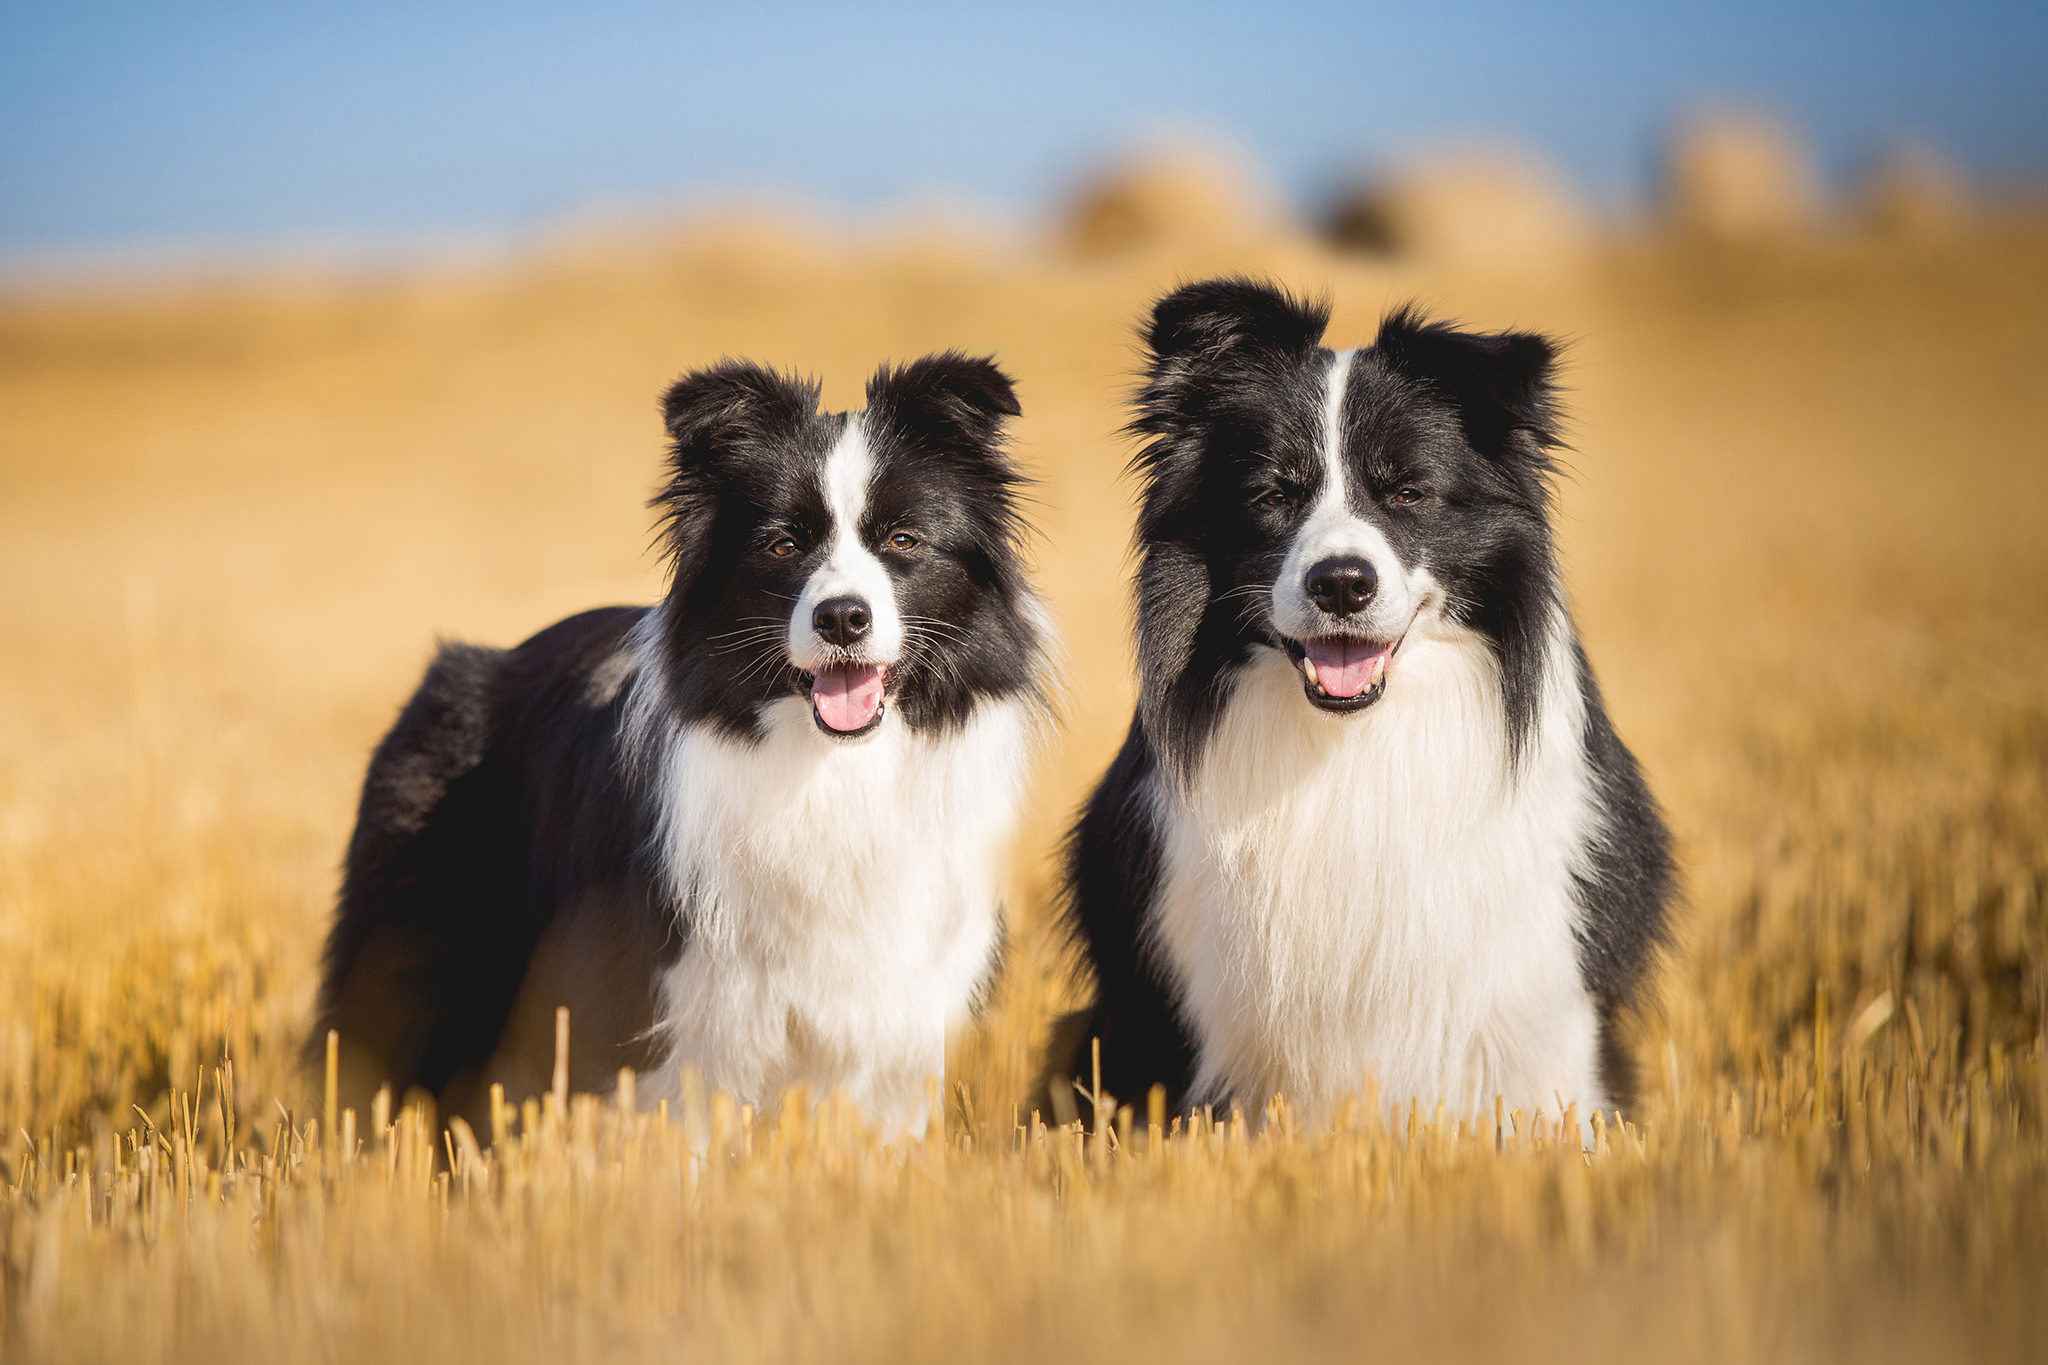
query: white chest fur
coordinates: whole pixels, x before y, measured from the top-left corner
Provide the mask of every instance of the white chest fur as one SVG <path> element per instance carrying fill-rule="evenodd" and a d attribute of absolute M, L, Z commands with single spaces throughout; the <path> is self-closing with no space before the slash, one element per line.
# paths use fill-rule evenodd
<path fill-rule="evenodd" d="M 1022 703 L 983 703 L 965 729 L 937 737 L 920 737 L 891 715 L 871 738 L 850 745 L 818 734 L 803 698 L 790 697 L 767 708 L 764 740 L 743 744 L 700 727 L 671 728 L 656 751 L 662 854 L 677 902 L 688 906 L 689 939 L 662 986 L 661 1030 L 668 1058 L 645 1094 L 674 1095 L 685 1067 L 697 1067 L 706 1086 L 764 1106 L 790 1085 L 807 1084 L 819 1095 L 842 1091 L 884 1132 L 922 1134 L 927 1114 L 926 1080 L 942 1075 L 946 1032 L 963 1018 L 991 962 L 998 938 L 1001 865 L 1028 774 L 1030 714 Z"/>
<path fill-rule="evenodd" d="M 1250 1104 L 1279 1091 L 1315 1119 L 1374 1076 L 1387 1103 L 1447 1101 L 1454 1113 L 1490 1112 L 1496 1094 L 1526 1111 L 1556 1113 L 1558 1095 L 1587 1111 L 1606 1102 L 1598 1087 L 1596 1011 L 1578 972 L 1571 873 L 1591 831 L 1590 783 L 1582 745 L 1583 712 L 1561 623 L 1528 757 L 1513 779 L 1507 769 L 1498 671 L 1483 640 L 1450 627 L 1404 645 L 1381 701 L 1357 716 L 1326 716 L 1303 701 L 1300 677 L 1277 652 L 1263 650 L 1242 675 L 1186 791 L 1160 784 L 1153 793 L 1165 850 L 1154 935 L 1182 989 L 1183 1008 L 1200 1046 L 1197 1097 L 1228 1092 Z"/>

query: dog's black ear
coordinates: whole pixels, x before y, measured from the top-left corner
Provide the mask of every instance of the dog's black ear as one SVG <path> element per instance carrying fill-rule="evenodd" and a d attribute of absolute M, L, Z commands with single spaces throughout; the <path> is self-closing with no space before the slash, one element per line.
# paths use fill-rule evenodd
<path fill-rule="evenodd" d="M 1319 346 L 1329 318 L 1326 303 L 1298 299 L 1272 283 L 1244 277 L 1223 277 L 1185 286 L 1159 300 L 1141 336 L 1151 355 L 1144 380 L 1135 397 L 1136 415 L 1126 430 L 1149 439 L 1133 462 L 1146 481 L 1148 516 L 1179 503 L 1191 490 L 1190 481 L 1199 465 L 1202 435 L 1223 408 L 1243 393 L 1262 365 L 1302 358 Z"/>
<path fill-rule="evenodd" d="M 1327 303 L 1297 299 L 1276 284 L 1234 275 L 1184 286 L 1159 300 L 1144 334 L 1155 374 L 1164 366 L 1202 367 L 1232 356 L 1263 352 L 1298 355 L 1319 345 L 1328 323 L 1329 309 Z"/>
<path fill-rule="evenodd" d="M 702 567 L 715 508 L 715 471 L 721 458 L 761 447 L 800 429 L 817 411 L 819 392 L 816 383 L 782 375 L 747 361 L 725 360 L 709 368 L 692 372 L 672 384 L 662 398 L 663 420 L 671 442 L 667 479 L 650 504 L 659 509 L 672 570 L 671 593 L 686 592 Z"/>
<path fill-rule="evenodd" d="M 671 439 L 673 458 L 701 459 L 722 449 L 774 437 L 793 429 L 816 413 L 819 392 L 816 384 L 775 373 L 750 361 L 728 360 L 688 374 L 671 385 L 662 399 L 664 422 Z"/>
<path fill-rule="evenodd" d="M 969 500 L 969 516 L 979 528 L 971 543 L 961 545 L 971 578 L 1014 598 L 1025 594 L 1019 549 L 1028 529 L 1018 505 L 1017 491 L 1029 482 L 1008 457 L 1003 428 L 1004 420 L 1022 413 L 1012 382 L 993 361 L 947 350 L 895 368 L 883 365 L 867 384 L 868 422 L 910 450 L 940 461 L 976 486 L 980 495 Z"/>
<path fill-rule="evenodd" d="M 1411 306 L 1404 306 L 1383 320 L 1374 346 L 1387 368 L 1428 388 L 1455 409 L 1468 443 L 1490 459 L 1518 459 L 1545 465 L 1545 452 L 1560 444 L 1554 378 L 1558 348 L 1544 336 L 1523 332 L 1474 333 L 1461 331 L 1451 324 L 1427 321 Z"/>
<path fill-rule="evenodd" d="M 884 364 L 865 387 L 870 416 L 912 447 L 932 453 L 996 456 L 1004 419 L 1021 413 L 1012 382 L 990 358 L 970 357 L 954 350 L 927 356 L 894 369 Z"/>

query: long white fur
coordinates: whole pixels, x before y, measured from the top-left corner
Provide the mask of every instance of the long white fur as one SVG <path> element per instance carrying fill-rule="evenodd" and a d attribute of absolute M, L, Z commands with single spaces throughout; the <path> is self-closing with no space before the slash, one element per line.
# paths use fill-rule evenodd
<path fill-rule="evenodd" d="M 1369 554 L 1379 573 L 1382 604 L 1411 615 L 1373 624 L 1381 639 L 1405 635 L 1379 701 L 1361 714 L 1327 715 L 1304 700 L 1301 676 L 1281 652 L 1261 647 L 1239 675 L 1205 751 L 1184 785 L 1161 776 L 1150 796 L 1165 855 L 1152 929 L 1200 1046 L 1196 1095 L 1284 1095 L 1317 1119 L 1373 1081 L 1389 1106 L 1445 1101 L 1460 1118 L 1490 1112 L 1497 1095 L 1511 1108 L 1556 1115 L 1559 1098 L 1588 1114 L 1608 1102 L 1598 1083 L 1596 1008 L 1579 975 L 1573 876 L 1595 822 L 1568 618 L 1560 608 L 1549 625 L 1540 703 L 1521 769 L 1510 766 L 1499 669 L 1485 639 L 1447 619 L 1427 565 L 1403 565 L 1377 530 L 1348 510 L 1339 426 L 1333 417 L 1325 445 L 1326 484 L 1274 589 L 1274 615 L 1289 630 L 1304 567 L 1335 551 Z M 1328 407 L 1338 410 L 1348 355 L 1332 366 Z"/>
<path fill-rule="evenodd" d="M 798 1083 L 821 1095 L 843 1090 L 882 1133 L 922 1135 L 928 1116 L 926 1081 L 943 1075 L 946 1032 L 964 1019 L 998 945 L 1001 867 L 1023 798 L 1039 716 L 1027 702 L 984 701 L 964 727 L 935 734 L 915 734 L 891 711 L 872 735 L 852 744 L 818 733 L 806 699 L 791 695 L 765 705 L 758 744 L 674 721 L 666 710 L 658 609 L 642 620 L 631 646 L 638 658 L 628 722 L 629 742 L 649 769 L 658 809 L 658 857 L 688 940 L 662 983 L 657 1031 L 666 1059 L 639 1091 L 645 1104 L 678 1096 L 685 1068 L 696 1068 L 706 1086 L 763 1107 Z M 869 462 L 855 422 L 828 462 L 824 477 L 835 520 L 833 550 L 791 615 L 791 657 L 816 599 L 835 595 L 833 573 L 872 603 L 878 634 L 893 621 L 900 650 L 901 617 L 885 572 L 857 536 Z"/>

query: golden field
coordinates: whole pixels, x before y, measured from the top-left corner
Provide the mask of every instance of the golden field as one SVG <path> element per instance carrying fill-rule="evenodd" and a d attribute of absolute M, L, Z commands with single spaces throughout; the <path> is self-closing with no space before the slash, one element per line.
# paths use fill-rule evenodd
<path fill-rule="evenodd" d="M 1217 1360 L 1285 1352 L 1365 1358 L 1747 1360 L 2036 1357 L 2048 1328 L 2048 1053 L 2048 231 L 2005 223 L 1905 241 L 1846 234 L 1739 250 L 1622 240 L 1550 267 L 1391 265 L 1276 232 L 1149 244 L 1094 260 L 963 235 L 837 235 L 737 219 L 657 237 L 566 244 L 509 262 L 348 280 L 251 280 L 15 299 L 0 309 L 0 1175 L 0 1356 L 37 1360 L 378 1359 Z M 1162 288 L 1221 269 L 1255 269 L 1336 300 L 1335 341 L 1365 342 L 1382 309 L 1410 297 L 1479 326 L 1525 325 L 1569 338 L 1573 447 L 1558 520 L 1580 623 L 1622 732 L 1640 754 L 1678 833 L 1689 904 L 1641 1036 L 1642 1102 L 1589 1153 L 1550 1134 L 1408 1121 L 1301 1132 L 1282 1109 L 1176 1132 L 1047 1129 L 1019 1110 L 1047 1022 L 1081 992 L 1048 915 L 1047 858 L 1065 820 L 1121 735 L 1133 697 L 1124 591 L 1131 503 L 1120 404 L 1135 362 L 1129 328 Z M 444 1135 L 417 1115 L 326 1123 L 319 1081 L 292 1072 L 362 764 L 441 634 L 504 645 L 575 609 L 659 593 L 646 501 L 662 451 L 654 398 L 680 370 L 732 353 L 816 373 L 842 408 L 878 363 L 950 346 L 997 354 L 1021 386 L 1017 450 L 1038 479 L 1036 564 L 1069 649 L 1066 717 L 1018 848 L 1009 968 L 987 1018 L 955 1047 L 943 1137 L 882 1151 L 831 1103 L 756 1117 L 722 1102 L 637 1117 L 591 1097 L 533 1104 L 495 1133 Z"/>

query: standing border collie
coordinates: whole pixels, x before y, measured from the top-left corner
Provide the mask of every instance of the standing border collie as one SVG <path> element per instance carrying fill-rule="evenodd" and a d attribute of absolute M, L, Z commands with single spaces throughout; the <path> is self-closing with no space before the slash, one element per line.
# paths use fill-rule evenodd
<path fill-rule="evenodd" d="M 1221 279 L 1185 287 L 1158 302 L 1146 336 L 1151 355 L 1132 430 L 1144 436 L 1136 620 L 1142 696 L 1126 742 L 1069 838 L 1069 909 L 1097 981 L 1097 1005 L 1062 1031 L 1070 1040 L 1101 1039 L 1104 1087 L 1129 1098 L 1163 1082 L 1176 1105 L 1235 1100 L 1253 1109 L 1277 1092 L 1315 1118 L 1374 1078 L 1389 1103 L 1445 1101 L 1460 1116 L 1507 1106 L 1556 1115 L 1560 1097 L 1590 1112 L 1628 1099 L 1632 1068 L 1615 1030 L 1664 934 L 1672 881 L 1668 834 L 1634 759 L 1614 733 L 1564 601 L 1547 513 L 1557 426 L 1551 344 L 1535 334 L 1468 334 L 1399 310 L 1365 351 L 1324 349 L 1328 311 L 1256 280 Z"/>
<path fill-rule="evenodd" d="M 927 1078 L 942 1074 L 946 1031 L 969 1011 L 992 969 L 1000 935 L 999 874 L 1046 708 L 1048 625 L 1020 564 L 1019 476 L 1003 451 L 1002 420 L 1019 412 L 1010 381 L 990 362 L 947 353 L 873 376 L 864 413 L 820 414 L 816 386 L 733 361 L 684 377 L 665 396 L 671 477 L 658 497 L 673 574 L 665 599 L 652 609 L 606 608 L 563 620 L 510 651 L 447 644 L 371 762 L 327 952 L 314 1041 L 340 1030 L 351 1098 L 387 1081 L 439 1093 L 445 1109 L 477 1115 L 493 1081 L 518 1098 L 548 1088 L 557 1005 L 572 1008 L 574 1086 L 606 1090 L 621 1065 L 650 1072 L 642 1098 L 676 1094 L 683 1068 L 756 1105 L 799 1083 L 846 1092 L 883 1132 L 923 1132 Z"/>

